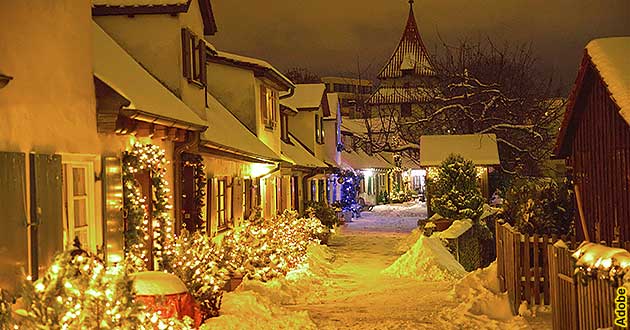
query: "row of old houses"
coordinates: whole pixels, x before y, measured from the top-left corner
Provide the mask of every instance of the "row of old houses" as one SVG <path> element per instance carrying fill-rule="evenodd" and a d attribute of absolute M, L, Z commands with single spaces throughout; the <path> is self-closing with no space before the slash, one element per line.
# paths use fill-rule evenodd
<path fill-rule="evenodd" d="M 395 166 L 382 157 L 351 150 L 352 131 L 342 129 L 341 98 L 323 84 L 295 84 L 267 61 L 217 50 L 207 39 L 218 31 L 210 0 L 121 1 L 117 0 L 1 2 L 0 4 L 0 38 L 5 46 L 0 51 L 0 213 L 3 229 L 0 235 L 0 288 L 14 288 L 23 272 L 35 279 L 50 263 L 54 255 L 78 238 L 84 249 L 100 255 L 112 264 L 122 259 L 125 243 L 124 233 L 137 224 L 130 223 L 133 203 L 141 204 L 146 212 L 148 231 L 154 231 L 165 214 L 173 219 L 172 229 L 177 233 L 184 228 L 203 228 L 213 236 L 237 225 L 256 211 L 269 218 L 288 208 L 304 212 L 307 201 L 333 202 L 341 198 L 340 187 L 332 174 L 341 167 L 383 173 Z M 139 183 L 138 200 L 128 194 L 130 182 Z M 385 176 L 380 179 L 381 190 L 388 184 Z M 152 235 L 147 244 L 158 244 Z M 174 207 L 162 205 L 168 199 Z"/>

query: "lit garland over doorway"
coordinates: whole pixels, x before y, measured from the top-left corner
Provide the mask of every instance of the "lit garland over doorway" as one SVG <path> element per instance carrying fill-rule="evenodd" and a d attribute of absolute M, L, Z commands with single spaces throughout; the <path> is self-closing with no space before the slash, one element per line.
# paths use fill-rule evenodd
<path fill-rule="evenodd" d="M 131 267 L 138 271 L 149 269 L 149 256 L 153 254 L 155 269 L 163 269 L 165 263 L 172 253 L 170 246 L 174 240 L 174 225 L 169 213 L 172 207 L 169 202 L 170 192 L 165 176 L 168 163 L 165 157 L 165 151 L 156 145 L 136 143 L 131 150 L 124 152 L 123 160 L 124 213 L 126 218 L 125 243 L 125 253 Z M 152 191 L 151 196 L 143 196 L 140 183 L 136 178 L 135 174 L 147 170 L 151 181 Z M 149 198 L 152 206 L 149 213 L 146 198 Z M 150 245 L 152 237 L 152 248 Z M 148 219 L 152 220 L 151 225 Z"/>

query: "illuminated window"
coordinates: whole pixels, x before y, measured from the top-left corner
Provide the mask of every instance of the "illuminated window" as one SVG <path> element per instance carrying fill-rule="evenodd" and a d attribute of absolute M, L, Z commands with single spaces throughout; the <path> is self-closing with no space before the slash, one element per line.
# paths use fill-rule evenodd
<path fill-rule="evenodd" d="M 78 238 L 81 245 L 85 250 L 96 253 L 98 244 L 97 239 L 98 224 L 94 212 L 94 179 L 93 162 L 71 162 L 64 164 L 63 174 L 64 184 L 64 195 L 65 221 L 64 226 L 65 248 L 71 246 L 76 237 Z"/>

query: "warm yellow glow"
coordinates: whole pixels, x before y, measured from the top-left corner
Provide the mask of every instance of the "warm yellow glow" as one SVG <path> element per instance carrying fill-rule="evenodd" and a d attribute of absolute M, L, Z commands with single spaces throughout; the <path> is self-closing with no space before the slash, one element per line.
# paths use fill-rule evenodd
<path fill-rule="evenodd" d="M 417 169 L 415 170 L 411 170 L 411 175 L 412 177 L 416 177 L 418 176 L 422 177 L 426 176 L 426 170 L 422 169 L 418 170 Z"/>
<path fill-rule="evenodd" d="M 258 163 L 255 163 L 250 166 L 249 172 L 248 174 L 252 177 L 256 178 L 270 173 L 275 167 L 274 165 Z"/>
<path fill-rule="evenodd" d="M 367 178 L 368 178 L 373 176 L 374 174 L 374 170 L 372 169 L 366 169 L 361 171 L 366 179 Z"/>
<path fill-rule="evenodd" d="M 112 264 L 117 264 L 121 262 L 123 257 L 118 254 L 113 254 L 113 253 L 108 255 L 108 262 Z"/>

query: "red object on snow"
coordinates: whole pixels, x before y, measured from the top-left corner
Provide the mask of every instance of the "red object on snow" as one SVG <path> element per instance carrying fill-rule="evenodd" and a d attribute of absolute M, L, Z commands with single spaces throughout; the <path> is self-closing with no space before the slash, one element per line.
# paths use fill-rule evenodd
<path fill-rule="evenodd" d="M 174 294 L 162 296 L 155 296 L 137 295 L 135 299 L 147 306 L 148 310 L 152 312 L 160 312 L 161 318 L 166 318 L 177 317 L 179 320 L 186 316 L 190 317 L 194 322 L 195 327 L 197 328 L 201 325 L 202 319 L 201 310 L 190 293 L 186 292 L 187 293 Z"/>
<path fill-rule="evenodd" d="M 134 284 L 134 288 L 136 292 L 136 299 L 140 302 L 147 306 L 149 311 L 154 312 L 159 312 L 162 318 L 167 318 L 176 317 L 181 320 L 186 316 L 190 317 L 194 322 L 194 326 L 198 328 L 203 320 L 202 313 L 199 305 L 188 291 L 183 282 L 175 275 L 157 271 L 133 273 Z"/>

